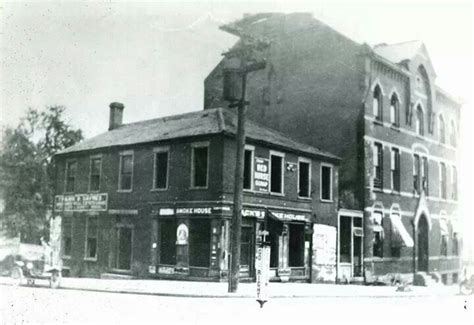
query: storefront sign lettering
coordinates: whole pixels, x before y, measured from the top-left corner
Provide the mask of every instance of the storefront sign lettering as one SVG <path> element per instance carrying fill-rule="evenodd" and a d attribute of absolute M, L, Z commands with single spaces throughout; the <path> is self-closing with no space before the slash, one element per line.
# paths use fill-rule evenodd
<path fill-rule="evenodd" d="M 164 216 L 174 215 L 174 209 L 170 208 L 160 208 L 159 211 L 159 215 Z"/>
<path fill-rule="evenodd" d="M 55 200 L 55 211 L 72 211 L 76 212 L 89 211 L 107 211 L 108 197 L 107 193 L 97 193 L 93 194 L 89 193 L 87 194 L 56 195 Z"/>
<path fill-rule="evenodd" d="M 264 219 L 265 217 L 265 211 L 260 210 L 256 210 L 242 209 L 242 216 L 247 217 L 254 217 L 258 219 Z"/>
<path fill-rule="evenodd" d="M 158 273 L 165 274 L 174 274 L 175 272 L 175 271 L 174 267 L 159 267 L 158 269 Z"/>
<path fill-rule="evenodd" d="M 260 192 L 269 192 L 269 161 L 268 159 L 256 157 L 255 160 L 254 183 L 254 187 L 255 191 Z"/>
<path fill-rule="evenodd" d="M 212 208 L 177 208 L 176 210 L 176 214 L 211 214 L 212 212 Z"/>
<path fill-rule="evenodd" d="M 305 222 L 309 221 L 307 216 L 300 214 L 287 213 L 277 212 L 271 212 L 279 219 L 285 221 L 285 220 L 290 221 L 301 221 Z"/>

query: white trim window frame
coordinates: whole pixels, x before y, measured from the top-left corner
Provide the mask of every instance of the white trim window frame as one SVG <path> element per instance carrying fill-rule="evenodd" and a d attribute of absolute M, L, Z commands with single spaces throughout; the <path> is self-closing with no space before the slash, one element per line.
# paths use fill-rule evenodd
<path fill-rule="evenodd" d="M 311 159 L 306 158 L 302 157 L 298 157 L 298 165 L 297 186 L 298 198 L 301 199 L 311 199 L 311 195 L 312 175 L 312 164 Z M 300 195 L 301 191 L 301 187 L 300 189 L 301 183 L 301 164 L 307 164 L 308 166 L 307 185 L 307 191 L 306 195 Z"/>
<path fill-rule="evenodd" d="M 153 169 L 152 190 L 155 191 L 164 191 L 168 190 L 169 185 L 169 181 L 170 159 L 170 147 L 168 146 L 161 146 L 163 147 L 159 147 L 153 148 Z M 162 154 L 164 153 L 168 154 L 167 155 L 166 160 L 166 173 L 165 186 L 163 187 L 157 187 L 157 167 L 158 169 L 157 162 L 158 164 L 157 158 L 158 154 Z"/>
<path fill-rule="evenodd" d="M 85 238 L 84 255 L 84 260 L 91 261 L 97 261 L 98 245 L 98 224 L 99 220 L 98 215 L 88 215 L 86 218 Z M 95 232 L 91 237 L 90 229 L 90 219 L 95 219 Z M 91 239 L 95 240 L 94 256 L 89 255 L 90 251 L 92 243 L 88 241 Z"/>
<path fill-rule="evenodd" d="M 439 164 L 439 197 L 444 200 L 448 199 L 447 198 L 447 168 L 445 163 L 441 162 Z"/>
<path fill-rule="evenodd" d="M 74 193 L 76 189 L 76 185 L 77 171 L 78 161 L 75 159 L 67 159 L 65 165 L 65 170 L 64 189 L 64 193 Z M 69 173 L 71 168 L 70 166 L 71 164 L 75 164 L 75 168 L 73 177 L 70 177 Z M 72 189 L 69 189 L 70 184 L 70 178 L 73 178 Z"/>
<path fill-rule="evenodd" d="M 401 177 L 400 164 L 401 158 L 400 149 L 397 147 L 391 147 L 390 154 L 390 158 L 391 180 L 391 189 L 396 192 L 400 192 L 401 184 L 400 185 Z"/>
<path fill-rule="evenodd" d="M 91 192 L 100 192 L 100 188 L 102 177 L 102 155 L 94 155 L 89 157 L 89 174 L 88 191 Z M 93 174 L 93 161 L 97 161 L 98 160 L 99 162 L 99 171 L 98 175 L 97 174 Z M 96 189 L 92 189 L 92 178 L 93 176 L 98 176 L 98 180 L 98 184 Z"/>
<path fill-rule="evenodd" d="M 333 202 L 333 191 L 334 193 L 333 185 L 334 165 L 327 163 L 321 163 L 320 168 L 320 200 L 323 202 Z M 329 176 L 329 198 L 324 198 L 323 195 L 323 168 L 329 168 L 330 171 Z"/>
<path fill-rule="evenodd" d="M 191 167 L 190 188 L 193 189 L 207 189 L 209 185 L 210 153 L 210 145 L 209 141 L 203 141 L 205 142 L 200 142 L 192 143 L 191 146 Z M 196 171 L 194 162 L 195 156 L 195 149 L 206 148 L 207 150 L 206 171 L 205 185 L 203 186 L 196 186 L 195 183 L 195 171 Z"/>
<path fill-rule="evenodd" d="M 244 170 L 243 189 L 244 191 L 248 191 L 250 192 L 254 190 L 254 170 L 255 150 L 255 146 L 246 144 L 245 146 L 244 155 Z M 250 187 L 248 188 L 245 187 L 245 173 L 246 169 L 245 168 L 246 164 L 245 157 L 245 152 L 248 152 L 249 151 L 251 156 L 250 161 L 250 169 L 249 174 L 250 172 L 250 178 L 249 183 L 250 181 Z"/>
<path fill-rule="evenodd" d="M 285 154 L 281 152 L 271 150 L 269 154 L 269 173 L 270 177 L 269 180 L 269 186 L 270 194 L 275 195 L 284 196 L 285 194 L 284 186 L 285 170 L 284 165 L 285 167 Z M 272 158 L 273 156 L 282 158 L 281 159 L 281 168 L 280 183 L 280 187 L 281 191 L 280 192 L 276 192 L 272 191 L 272 162 Z"/>
<path fill-rule="evenodd" d="M 132 150 L 127 150 L 119 153 L 119 167 L 118 188 L 117 192 L 122 192 L 126 193 L 128 192 L 132 192 L 133 188 L 134 168 L 134 151 Z M 123 161 L 124 157 L 129 157 L 127 156 L 131 156 L 131 163 L 130 188 L 126 189 L 122 188 L 122 179 Z"/>

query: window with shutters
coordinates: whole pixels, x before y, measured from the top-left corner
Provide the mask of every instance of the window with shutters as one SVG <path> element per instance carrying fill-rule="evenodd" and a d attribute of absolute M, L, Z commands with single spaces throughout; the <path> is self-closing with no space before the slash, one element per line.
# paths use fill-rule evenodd
<path fill-rule="evenodd" d="M 120 155 L 119 179 L 119 191 L 132 191 L 133 173 L 133 151 L 127 151 L 125 152 L 121 152 Z"/>
<path fill-rule="evenodd" d="M 97 216 L 89 216 L 86 220 L 86 235 L 85 252 L 86 250 L 85 257 L 87 259 L 96 260 L 97 258 L 98 233 L 98 220 Z"/>
<path fill-rule="evenodd" d="M 89 191 L 94 192 L 98 192 L 100 189 L 101 173 L 102 161 L 101 157 L 91 157 L 90 160 L 90 164 L 89 185 Z"/>

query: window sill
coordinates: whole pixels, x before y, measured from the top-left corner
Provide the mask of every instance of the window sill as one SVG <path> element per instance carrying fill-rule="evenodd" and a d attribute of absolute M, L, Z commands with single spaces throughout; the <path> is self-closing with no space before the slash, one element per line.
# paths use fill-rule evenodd
<path fill-rule="evenodd" d="M 132 189 L 127 190 L 123 189 L 119 189 L 118 191 L 117 189 L 117 193 L 131 193 L 132 191 Z"/>
<path fill-rule="evenodd" d="M 313 199 L 310 197 L 302 197 L 298 196 L 298 200 L 306 201 L 310 201 Z"/>
<path fill-rule="evenodd" d="M 375 187 L 373 187 L 373 192 L 379 192 L 383 193 L 383 188 Z"/>
<path fill-rule="evenodd" d="M 270 191 L 270 195 L 281 197 L 285 197 L 285 193 L 271 192 Z"/>
<path fill-rule="evenodd" d="M 93 258 L 89 257 L 84 257 L 83 261 L 84 259 L 84 261 L 93 262 L 97 262 L 97 257 Z"/>
<path fill-rule="evenodd" d="M 206 187 L 190 187 L 189 190 L 207 190 L 208 188 L 208 186 L 204 186 Z"/>
<path fill-rule="evenodd" d="M 168 187 L 164 188 L 153 188 L 149 191 L 152 192 L 164 192 L 168 190 Z"/>
<path fill-rule="evenodd" d="M 373 124 L 381 126 L 383 126 L 383 121 L 381 120 L 379 120 L 375 118 L 373 121 Z"/>
<path fill-rule="evenodd" d="M 390 129 L 397 132 L 401 132 L 400 129 L 399 125 L 394 125 L 393 123 L 390 127 Z"/>
<path fill-rule="evenodd" d="M 332 199 L 328 200 L 324 199 L 320 199 L 320 202 L 325 203 L 334 203 L 334 200 Z"/>
<path fill-rule="evenodd" d="M 400 196 L 401 194 L 400 190 L 395 190 L 393 188 L 390 194 Z"/>

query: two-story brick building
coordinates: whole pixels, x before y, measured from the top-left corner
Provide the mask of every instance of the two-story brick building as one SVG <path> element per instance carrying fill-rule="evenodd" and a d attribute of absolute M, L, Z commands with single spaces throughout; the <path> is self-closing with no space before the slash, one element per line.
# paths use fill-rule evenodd
<path fill-rule="evenodd" d="M 62 217 L 63 236 L 62 251 L 64 268 L 73 276 L 99 276 L 105 273 L 116 273 L 144 277 L 226 280 L 228 270 L 235 160 L 236 116 L 232 110 L 218 108 L 122 125 L 123 104 L 112 102 L 109 131 L 66 149 L 55 156 L 57 171 L 54 214 Z M 312 248 L 313 230 L 322 225 L 336 227 L 338 194 L 337 183 L 339 158 L 322 150 L 296 142 L 272 130 L 249 121 L 246 125 L 247 131 L 245 158 L 243 217 L 241 244 L 241 276 L 250 279 L 254 277 L 255 252 L 258 231 L 267 219 L 271 248 L 270 264 L 273 280 L 335 280 L 335 270 L 324 270 L 324 275 L 318 272 L 325 267 L 312 264 L 312 256 L 319 252 Z"/>
<path fill-rule="evenodd" d="M 250 76 L 248 80 L 249 118 L 289 135 L 300 142 L 317 145 L 342 157 L 339 182 L 340 206 L 338 225 L 338 278 L 363 278 L 367 281 L 390 280 L 396 274 L 409 279 L 418 274 L 423 280 L 426 274 L 441 275 L 444 282 L 457 281 L 460 267 L 460 242 L 459 217 L 457 213 L 457 143 L 461 103 L 435 85 L 436 75 L 425 46 L 419 40 L 391 45 L 381 44 L 373 47 L 355 42 L 307 14 L 259 14 L 247 16 L 232 24 L 226 31 L 268 39 L 271 46 L 262 54 L 267 60 L 266 69 Z M 205 80 L 205 109 L 225 105 L 222 95 L 226 71 L 223 59 Z"/>

